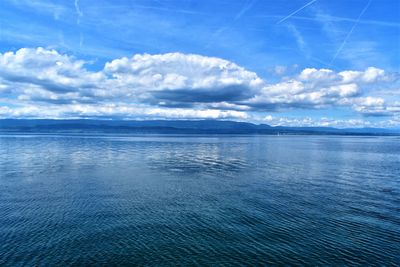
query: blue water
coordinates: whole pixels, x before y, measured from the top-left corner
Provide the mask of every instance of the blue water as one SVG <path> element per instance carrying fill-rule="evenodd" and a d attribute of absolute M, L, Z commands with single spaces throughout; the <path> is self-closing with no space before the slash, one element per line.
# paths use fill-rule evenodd
<path fill-rule="evenodd" d="M 190 265 L 237 266 L 274 265 L 375 265 L 400 266 L 400 137 L 272 136 L 137 136 L 17 135 L 0 135 L 0 266 L 127 265 L 156 266 Z"/>

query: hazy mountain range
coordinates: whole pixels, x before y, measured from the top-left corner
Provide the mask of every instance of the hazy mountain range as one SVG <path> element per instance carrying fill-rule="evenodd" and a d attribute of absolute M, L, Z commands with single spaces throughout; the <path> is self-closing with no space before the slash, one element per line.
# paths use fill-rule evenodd
<path fill-rule="evenodd" d="M 39 133 L 111 133 L 132 134 L 136 133 L 145 134 L 276 134 L 316 134 L 347 135 L 400 135 L 400 129 L 362 128 L 351 128 L 341 129 L 329 127 L 290 127 L 278 126 L 274 127 L 266 124 L 256 124 L 244 122 L 212 120 L 154 120 L 136 121 L 114 120 L 96 120 L 90 119 L 60 120 L 38 119 L 33 120 L 27 119 L 4 119 L 0 121 L 0 132 L 4 133 L 9 132 L 14 133 L 18 132 Z"/>

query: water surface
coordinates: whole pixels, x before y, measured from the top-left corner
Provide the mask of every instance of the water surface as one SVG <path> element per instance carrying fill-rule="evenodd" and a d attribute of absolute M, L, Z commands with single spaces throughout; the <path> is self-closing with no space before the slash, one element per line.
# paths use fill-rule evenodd
<path fill-rule="evenodd" d="M 192 265 L 269 265 L 273 264 L 298 265 L 400 265 L 400 139 L 396 137 L 273 136 L 132 136 L 26 135 L 0 135 L 0 265 L 11 266 L 33 265 L 46 266 L 75 265 L 143 265 L 147 266 Z"/>

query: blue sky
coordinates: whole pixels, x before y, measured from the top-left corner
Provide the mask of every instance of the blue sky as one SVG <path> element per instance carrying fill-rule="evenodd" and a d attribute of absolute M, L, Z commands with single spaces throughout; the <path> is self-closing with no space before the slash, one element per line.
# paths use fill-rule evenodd
<path fill-rule="evenodd" d="M 400 127 L 400 2 L 393 0 L 274 0 L 213 1 L 173 0 L 121 1 L 86 0 L 56 1 L 2 0 L 0 11 L 0 118 L 58 118 L 179 119 L 200 119 L 207 118 L 240 120 L 279 125 L 318 125 L 342 127 L 378 126 L 383 127 Z"/>

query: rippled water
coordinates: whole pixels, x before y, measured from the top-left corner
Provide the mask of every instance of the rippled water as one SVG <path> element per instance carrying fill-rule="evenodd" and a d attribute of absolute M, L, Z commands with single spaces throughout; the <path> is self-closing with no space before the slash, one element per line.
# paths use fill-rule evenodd
<path fill-rule="evenodd" d="M 396 137 L 267 136 L 96 136 L 0 135 L 0 264 L 9 266 L 28 265 L 56 266 L 65 265 L 247 265 L 279 264 L 292 265 L 400 265 L 400 139 Z"/>

